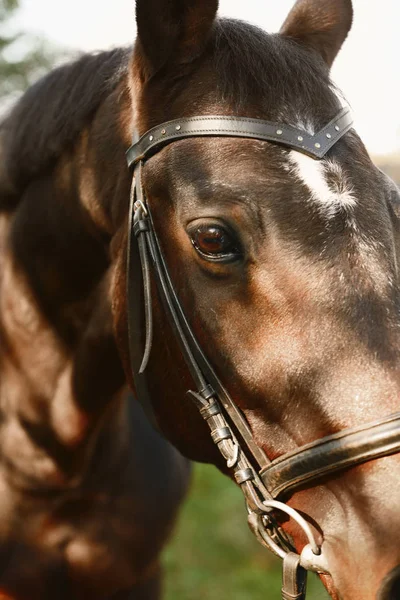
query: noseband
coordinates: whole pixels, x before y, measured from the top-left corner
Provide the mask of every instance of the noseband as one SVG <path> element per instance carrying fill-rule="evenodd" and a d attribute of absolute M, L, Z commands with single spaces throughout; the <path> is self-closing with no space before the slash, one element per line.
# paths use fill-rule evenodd
<path fill-rule="evenodd" d="M 136 382 L 145 369 L 150 356 L 153 326 L 151 288 L 151 273 L 153 272 L 162 302 L 195 385 L 195 390 L 188 390 L 187 395 L 197 406 L 201 415 L 210 427 L 212 440 L 216 444 L 245 496 L 250 528 L 261 543 L 283 559 L 283 600 L 303 600 L 306 592 L 306 571 L 329 573 L 324 555 L 307 521 L 296 511 L 280 501 L 299 490 L 315 485 L 323 479 L 351 467 L 385 456 L 400 452 L 400 413 L 353 429 L 348 429 L 299 448 L 271 462 L 262 449 L 256 445 L 249 426 L 244 415 L 232 400 L 197 341 L 175 292 L 155 230 L 151 213 L 142 184 L 142 171 L 144 162 L 173 141 L 194 137 L 234 137 L 254 139 L 275 143 L 309 155 L 316 160 L 320 159 L 349 131 L 353 123 L 349 109 L 344 109 L 327 125 L 314 136 L 293 127 L 256 119 L 218 116 L 203 116 L 171 121 L 151 129 L 127 151 L 128 164 L 134 171 L 131 196 L 127 278 L 129 339 L 132 369 Z M 134 363 L 137 328 L 133 309 L 138 289 L 133 285 L 134 275 L 133 258 L 136 252 L 136 239 L 142 268 L 146 328 L 146 337 L 144 354 L 140 370 Z M 298 556 L 289 539 L 277 522 L 276 512 L 282 512 L 297 521 L 309 542 Z M 139 394 L 139 398 L 153 424 L 155 419 L 150 402 Z"/>

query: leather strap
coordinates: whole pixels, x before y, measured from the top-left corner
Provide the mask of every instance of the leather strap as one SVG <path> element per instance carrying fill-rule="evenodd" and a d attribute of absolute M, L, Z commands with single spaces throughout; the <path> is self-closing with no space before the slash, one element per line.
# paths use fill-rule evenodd
<path fill-rule="evenodd" d="M 312 135 L 303 130 L 288 125 L 271 122 L 259 119 L 221 116 L 199 116 L 169 121 L 150 130 L 141 137 L 139 141 L 133 144 L 127 152 L 127 160 L 129 167 L 133 167 L 137 163 L 148 158 L 156 153 L 163 147 L 177 140 L 193 137 L 231 137 L 248 138 L 280 144 L 304 153 L 315 159 L 322 159 L 326 154 L 349 130 L 353 124 L 350 108 L 343 108 L 337 116 L 318 132 Z"/>
<path fill-rule="evenodd" d="M 158 424 L 153 410 L 147 383 L 146 376 L 137 376 L 144 365 L 144 357 L 141 345 L 143 326 L 145 324 L 146 347 L 151 341 L 151 335 L 152 321 L 150 296 L 151 298 L 150 282 L 145 282 L 142 278 L 149 275 L 149 261 L 147 255 L 147 248 L 140 248 L 140 235 L 135 235 L 135 216 L 134 206 L 137 199 L 136 176 L 134 176 L 131 189 L 128 238 L 127 271 L 127 291 L 128 309 L 127 314 L 130 363 L 135 385 L 135 395 L 139 401 L 150 423 L 158 431 Z M 149 310 L 151 316 L 149 325 Z M 143 314 L 147 317 L 144 321 Z M 145 290 L 144 295 L 141 290 Z"/>
<path fill-rule="evenodd" d="M 336 434 L 325 437 L 313 443 L 301 447 L 296 450 L 277 459 L 261 471 L 260 475 L 266 488 L 273 498 L 286 496 L 305 486 L 315 485 L 321 479 L 348 468 L 379 458 L 400 452 L 400 412 L 390 416 L 362 426 L 344 430 Z"/>
<path fill-rule="evenodd" d="M 151 291 L 151 273 L 150 275 L 151 266 L 149 258 L 149 253 L 146 247 L 146 237 L 141 234 L 148 230 L 148 224 L 146 219 L 139 217 L 146 212 L 143 200 L 143 190 L 141 181 L 142 163 L 139 163 L 135 170 L 135 179 L 134 183 L 135 189 L 135 200 L 140 205 L 139 209 L 135 212 L 133 223 L 134 234 L 138 241 L 138 246 L 142 270 L 145 316 L 145 348 L 139 372 L 141 375 L 145 370 L 149 360 L 152 346 L 153 332 L 152 300 Z"/>
<path fill-rule="evenodd" d="M 304 600 L 306 595 L 307 572 L 300 566 L 300 556 L 291 552 L 286 555 L 283 561 L 283 575 L 282 596 L 282 600 Z"/>
<path fill-rule="evenodd" d="M 135 169 L 135 179 L 136 195 L 131 201 L 137 200 L 143 204 L 144 211 L 140 220 L 135 219 L 133 209 L 131 215 L 131 231 L 135 229 L 139 237 L 145 238 L 139 246 L 143 274 L 148 269 L 147 265 L 151 262 L 161 298 L 181 348 L 186 363 L 200 395 L 209 393 L 218 395 L 219 400 L 234 424 L 237 431 L 249 449 L 257 464 L 257 471 L 271 463 L 263 451 L 255 443 L 250 428 L 241 411 L 232 400 L 199 346 L 190 327 L 174 290 L 167 267 L 164 260 L 154 228 L 150 208 L 144 197 L 141 184 L 141 163 Z M 132 303 L 135 297 L 135 290 L 128 279 L 129 333 L 131 356 L 138 343 L 134 339 L 134 326 L 130 312 Z M 133 365 L 136 380 L 140 381 L 148 359 L 147 352 L 152 345 L 146 335 L 145 351 L 140 369 Z M 145 411 L 152 423 L 157 422 L 147 394 L 142 400 L 139 394 L 139 399 L 142 403 Z M 144 292 L 144 313 L 151 318 L 151 310 L 147 305 L 152 302 L 151 294 Z M 152 324 L 146 322 L 146 332 L 152 331 Z M 131 232 L 129 241 L 132 245 L 134 237 Z"/>

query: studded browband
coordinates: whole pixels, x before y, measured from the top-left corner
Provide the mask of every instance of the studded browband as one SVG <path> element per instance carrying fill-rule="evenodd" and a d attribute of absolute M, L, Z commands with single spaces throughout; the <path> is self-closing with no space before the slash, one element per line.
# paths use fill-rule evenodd
<path fill-rule="evenodd" d="M 130 168 L 142 160 L 147 159 L 169 143 L 182 139 L 192 137 L 229 137 L 248 138 L 277 143 L 304 153 L 316 159 L 321 159 L 353 125 L 353 119 L 349 108 L 344 108 L 332 121 L 317 133 L 313 135 L 303 130 L 284 124 L 279 124 L 259 119 L 219 116 L 198 116 L 170 121 L 150 130 L 137 142 L 131 146 L 127 153 L 127 160 Z"/>

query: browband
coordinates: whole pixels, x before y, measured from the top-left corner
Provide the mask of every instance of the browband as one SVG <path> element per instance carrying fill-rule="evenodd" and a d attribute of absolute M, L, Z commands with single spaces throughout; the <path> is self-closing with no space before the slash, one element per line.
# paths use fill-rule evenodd
<path fill-rule="evenodd" d="M 139 141 L 133 144 L 127 152 L 127 160 L 129 167 L 135 166 L 138 162 L 148 158 L 170 143 L 181 139 L 200 136 L 219 137 L 232 137 L 247 138 L 278 143 L 304 153 L 315 159 L 322 159 L 326 154 L 353 125 L 353 119 L 349 108 L 344 108 L 323 129 L 313 135 L 302 129 L 284 124 L 279 124 L 259 119 L 221 116 L 200 116 L 169 121 L 150 130 L 141 137 Z"/>

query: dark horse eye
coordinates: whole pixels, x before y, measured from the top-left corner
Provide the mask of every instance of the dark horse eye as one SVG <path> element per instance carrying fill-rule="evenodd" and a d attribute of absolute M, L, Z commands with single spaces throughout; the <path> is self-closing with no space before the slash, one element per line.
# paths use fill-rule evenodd
<path fill-rule="evenodd" d="M 194 248 L 204 257 L 211 260 L 232 260 L 236 258 L 240 255 L 240 249 L 237 241 L 234 236 L 221 226 L 211 225 L 203 225 L 198 227 L 190 233 L 191 240 Z"/>

